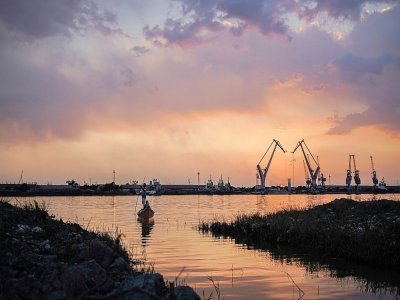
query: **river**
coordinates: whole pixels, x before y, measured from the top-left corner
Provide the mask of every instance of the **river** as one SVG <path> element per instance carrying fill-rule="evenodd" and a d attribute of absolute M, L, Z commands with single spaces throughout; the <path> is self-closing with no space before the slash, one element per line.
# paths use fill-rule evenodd
<path fill-rule="evenodd" d="M 336 198 L 346 197 L 361 201 L 385 199 L 400 200 L 400 196 L 391 194 L 382 196 L 366 195 L 220 195 L 151 196 L 147 198 L 156 213 L 152 222 L 143 224 L 137 220 L 135 212 L 136 202 L 138 211 L 142 201 L 135 196 L 99 196 L 10 198 L 11 203 L 22 203 L 31 201 L 44 202 L 50 214 L 67 221 L 79 223 L 84 228 L 99 231 L 117 232 L 122 234 L 125 247 L 136 257 L 146 261 L 146 267 L 151 268 L 163 275 L 165 280 L 185 283 L 193 287 L 202 299 L 210 296 L 214 299 L 243 299 L 297 299 L 304 294 L 303 299 L 398 299 L 400 272 L 351 264 L 341 260 L 312 258 L 285 248 L 272 248 L 268 250 L 253 249 L 229 239 L 216 238 L 200 233 L 196 227 L 201 221 L 220 220 L 230 220 L 241 214 L 259 213 L 264 214 L 284 209 L 309 207 L 326 203 Z"/>

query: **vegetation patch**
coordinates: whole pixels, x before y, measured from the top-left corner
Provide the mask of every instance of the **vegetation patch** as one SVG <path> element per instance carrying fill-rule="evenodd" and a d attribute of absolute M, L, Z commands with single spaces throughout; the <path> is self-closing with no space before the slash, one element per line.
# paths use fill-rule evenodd
<path fill-rule="evenodd" d="M 256 214 L 239 216 L 231 223 L 215 221 L 210 223 L 204 222 L 199 225 L 199 230 L 211 233 L 216 236 L 229 237 L 248 245 L 255 245 L 260 248 L 268 248 L 268 245 L 274 245 L 278 244 L 296 247 L 309 252 L 368 264 L 400 270 L 400 202 L 388 200 L 366 201 L 360 202 L 347 199 L 337 199 L 329 203 L 302 210 L 284 210 L 276 213 L 265 215 Z"/>

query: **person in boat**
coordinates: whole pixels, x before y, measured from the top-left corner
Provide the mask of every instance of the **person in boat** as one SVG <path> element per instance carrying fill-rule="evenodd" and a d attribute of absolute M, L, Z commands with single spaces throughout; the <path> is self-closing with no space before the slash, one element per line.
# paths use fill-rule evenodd
<path fill-rule="evenodd" d="M 142 188 L 141 186 L 141 191 L 140 191 L 142 198 L 142 203 L 144 209 L 147 203 L 146 198 L 146 183 L 143 183 Z"/>

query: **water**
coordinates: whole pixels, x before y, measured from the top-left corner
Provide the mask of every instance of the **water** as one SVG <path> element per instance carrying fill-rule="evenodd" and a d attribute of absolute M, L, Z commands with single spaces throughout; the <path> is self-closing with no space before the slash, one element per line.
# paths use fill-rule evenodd
<path fill-rule="evenodd" d="M 278 248 L 266 250 L 253 249 L 229 239 L 221 239 L 202 234 L 196 228 L 200 221 L 221 220 L 230 220 L 239 214 L 259 212 L 263 214 L 277 211 L 286 208 L 301 208 L 322 204 L 339 197 L 347 197 L 360 201 L 373 199 L 373 195 L 355 195 L 351 196 L 335 195 L 229 195 L 221 196 L 192 195 L 188 196 L 170 196 L 148 197 L 150 204 L 156 213 L 152 223 L 142 223 L 137 220 L 135 212 L 136 201 L 139 210 L 142 201 L 134 196 L 104 196 L 12 198 L 13 203 L 31 201 L 45 202 L 50 213 L 66 221 L 76 222 L 89 229 L 114 232 L 118 230 L 123 234 L 125 245 L 135 258 L 146 259 L 147 264 L 163 275 L 165 280 L 176 281 L 192 286 L 202 298 L 212 295 L 214 299 L 218 299 L 218 294 L 225 299 L 298 299 L 304 292 L 304 299 L 397 299 L 396 290 L 400 280 L 400 273 L 347 263 L 340 260 L 321 260 L 294 252 L 290 249 Z M 383 195 L 387 199 L 400 200 L 398 195 Z"/>

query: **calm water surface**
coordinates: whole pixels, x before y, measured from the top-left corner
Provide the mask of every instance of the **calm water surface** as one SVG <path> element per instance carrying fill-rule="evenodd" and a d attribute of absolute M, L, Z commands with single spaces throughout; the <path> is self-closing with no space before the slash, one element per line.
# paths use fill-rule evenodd
<path fill-rule="evenodd" d="M 195 228 L 201 221 L 220 220 L 230 220 L 239 214 L 258 212 L 264 214 L 290 208 L 302 208 L 322 204 L 339 197 L 347 197 L 361 201 L 375 199 L 373 195 L 355 195 L 351 196 L 337 195 L 229 195 L 219 196 L 191 195 L 189 196 L 169 196 L 149 197 L 150 204 L 156 213 L 152 223 L 143 224 L 137 220 L 135 210 L 136 201 L 139 210 L 142 201 L 134 196 L 51 197 L 13 198 L 12 203 L 30 201 L 45 202 L 50 213 L 66 221 L 76 222 L 89 229 L 114 232 L 118 229 L 124 236 L 124 243 L 136 258 L 145 258 L 147 263 L 164 276 L 165 280 L 183 282 L 193 287 L 201 297 L 208 297 L 212 292 L 214 300 L 218 298 L 214 284 L 219 287 L 221 299 L 288 299 L 299 299 L 301 289 L 304 293 L 304 299 L 397 299 L 397 287 L 400 280 L 400 273 L 365 267 L 336 260 L 321 260 L 304 256 L 286 249 L 257 250 L 245 245 L 237 244 L 232 240 L 215 238 L 201 233 Z M 386 199 L 399 200 L 399 195 L 384 195 Z"/>

